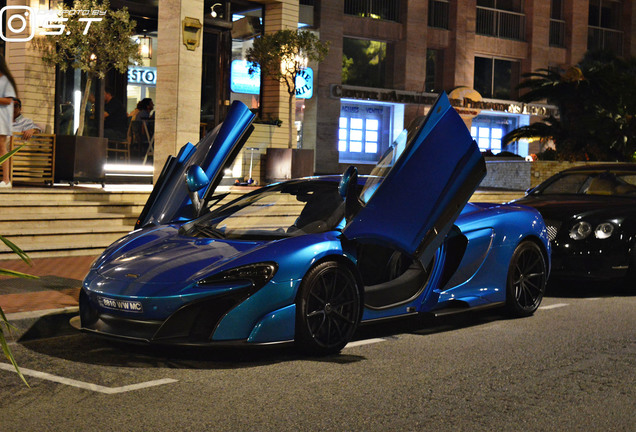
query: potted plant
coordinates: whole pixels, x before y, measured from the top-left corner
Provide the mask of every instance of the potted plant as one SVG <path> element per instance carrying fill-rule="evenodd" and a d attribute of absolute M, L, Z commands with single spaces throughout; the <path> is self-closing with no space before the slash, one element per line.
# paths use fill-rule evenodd
<path fill-rule="evenodd" d="M 273 180 L 284 178 L 298 177 L 313 174 L 313 150 L 304 150 L 296 148 L 292 118 L 294 110 L 294 98 L 296 94 L 296 77 L 307 67 L 309 62 L 321 62 L 327 55 L 329 48 L 329 43 L 324 43 L 312 32 L 287 29 L 263 35 L 255 39 L 252 47 L 248 49 L 246 56 L 250 64 L 249 73 L 253 74 L 260 70 L 263 75 L 284 84 L 288 94 L 288 149 L 267 148 L 266 178 Z"/>
<path fill-rule="evenodd" d="M 37 41 L 36 45 L 42 54 L 42 59 L 45 64 L 58 67 L 63 72 L 70 68 L 82 70 L 85 74 L 86 79 L 79 110 L 79 123 L 74 136 L 57 136 L 55 180 L 88 180 L 103 179 L 103 163 L 106 157 L 107 138 L 83 136 L 86 112 L 92 85 L 98 80 L 104 79 L 109 71 L 114 70 L 125 74 L 129 65 L 136 61 L 140 61 L 139 49 L 132 37 L 135 33 L 136 24 L 130 17 L 126 8 L 112 11 L 108 0 L 75 0 L 71 8 L 64 6 L 66 10 L 81 11 L 91 11 L 91 17 L 98 17 L 102 19 L 86 22 L 86 16 L 80 14 L 66 13 L 62 16 L 68 17 L 63 32 L 53 35 L 48 35 Z"/>

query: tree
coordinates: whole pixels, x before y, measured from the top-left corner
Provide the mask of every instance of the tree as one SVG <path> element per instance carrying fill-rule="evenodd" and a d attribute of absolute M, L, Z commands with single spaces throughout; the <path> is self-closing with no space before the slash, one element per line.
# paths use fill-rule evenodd
<path fill-rule="evenodd" d="M 513 130 L 504 137 L 504 144 L 523 138 L 537 137 L 553 139 L 559 158 L 574 160 L 633 160 L 636 150 L 636 81 L 636 57 L 631 57 L 622 59 L 609 52 L 596 51 L 587 53 L 580 63 L 564 71 L 541 69 L 527 75 L 518 88 L 530 90 L 519 99 L 524 102 L 546 101 L 557 106 L 559 113 L 558 118 L 552 116 L 542 121 Z"/>
<path fill-rule="evenodd" d="M 252 47 L 247 50 L 247 59 L 250 63 L 249 74 L 254 74 L 260 69 L 263 75 L 285 84 L 289 95 L 288 104 L 289 111 L 288 126 L 289 133 L 288 140 L 289 149 L 293 147 L 292 120 L 293 101 L 296 93 L 296 76 L 307 67 L 308 62 L 321 62 L 326 57 L 329 47 L 329 43 L 322 43 L 314 33 L 308 31 L 280 30 L 274 33 L 266 34 L 255 39 Z"/>
<path fill-rule="evenodd" d="M 92 82 L 97 79 L 103 79 L 110 70 L 114 69 L 121 73 L 125 73 L 129 65 L 136 61 L 141 61 L 138 46 L 132 37 L 135 33 L 136 22 L 130 19 L 127 8 L 114 11 L 110 9 L 109 0 L 75 0 L 72 9 L 65 7 L 66 10 L 81 11 L 100 11 L 98 15 L 90 15 L 90 17 L 99 17 L 102 21 L 86 21 L 86 16 L 79 14 L 65 14 L 69 20 L 64 22 L 65 28 L 60 34 L 48 35 L 37 41 L 36 45 L 42 53 L 42 59 L 44 63 L 53 66 L 58 66 L 63 72 L 70 68 L 79 69 L 86 73 L 86 83 L 80 106 L 80 117 L 77 135 L 83 135 L 86 109 Z"/>

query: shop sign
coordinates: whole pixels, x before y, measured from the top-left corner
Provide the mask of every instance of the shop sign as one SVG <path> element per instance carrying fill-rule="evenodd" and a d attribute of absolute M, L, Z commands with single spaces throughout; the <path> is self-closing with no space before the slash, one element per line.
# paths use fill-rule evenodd
<path fill-rule="evenodd" d="M 429 93 L 421 93 L 398 90 L 368 88 L 333 84 L 331 87 L 331 97 L 339 99 L 353 99 L 408 104 L 432 105 L 435 101 L 438 95 Z M 474 115 L 478 114 L 480 110 L 490 110 L 515 114 L 521 114 L 543 116 L 558 116 L 558 111 L 556 107 L 538 104 L 527 104 L 518 102 L 498 101 L 474 101 L 467 97 L 462 99 L 450 99 L 451 104 L 456 108 L 461 108 L 467 111 L 474 111 Z"/>
<path fill-rule="evenodd" d="M 156 78 L 157 76 L 156 67 L 144 67 L 137 66 L 133 67 L 128 67 L 128 84 L 138 84 L 151 85 L 156 86 Z"/>
<path fill-rule="evenodd" d="M 250 76 L 249 71 L 249 62 L 242 60 L 234 60 L 231 64 L 231 76 L 230 81 L 231 91 L 236 93 L 259 94 L 260 90 L 260 69 Z M 313 95 L 313 70 L 310 68 L 306 68 L 299 73 L 296 78 L 296 98 L 301 99 L 310 99 Z"/>

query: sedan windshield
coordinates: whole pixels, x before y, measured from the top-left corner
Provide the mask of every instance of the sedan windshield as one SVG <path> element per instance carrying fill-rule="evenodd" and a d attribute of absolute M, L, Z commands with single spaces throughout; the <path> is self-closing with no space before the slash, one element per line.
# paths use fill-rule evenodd
<path fill-rule="evenodd" d="M 325 232 L 337 228 L 344 216 L 344 202 L 338 191 L 338 183 L 333 181 L 302 181 L 285 183 L 265 188 L 242 197 L 183 226 L 183 235 L 197 237 L 260 240 L 269 240 L 311 233 Z"/>
<path fill-rule="evenodd" d="M 557 178 L 545 186 L 535 191 L 534 194 L 541 195 L 572 194 L 581 195 L 629 196 L 633 197 L 636 196 L 636 173 L 632 172 L 618 172 L 603 171 L 601 172 L 574 172 L 563 175 Z"/>

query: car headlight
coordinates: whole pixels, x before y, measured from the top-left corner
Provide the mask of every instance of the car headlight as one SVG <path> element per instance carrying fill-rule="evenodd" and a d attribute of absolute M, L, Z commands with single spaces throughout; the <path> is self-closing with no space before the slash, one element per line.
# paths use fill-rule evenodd
<path fill-rule="evenodd" d="M 588 222 L 582 221 L 578 221 L 570 230 L 569 235 L 571 239 L 577 240 L 581 240 L 587 238 L 592 232 L 592 226 Z"/>
<path fill-rule="evenodd" d="M 594 234 L 595 233 L 596 238 L 601 239 L 605 239 L 609 238 L 612 234 L 614 230 L 614 225 L 609 222 L 605 222 L 600 224 L 596 227 Z"/>
<path fill-rule="evenodd" d="M 253 289 L 259 289 L 272 279 L 276 272 L 278 267 L 276 263 L 272 262 L 262 262 L 239 267 L 225 271 L 221 273 L 211 276 L 199 281 L 197 285 L 211 286 L 209 285 L 222 284 L 251 285 Z"/>

